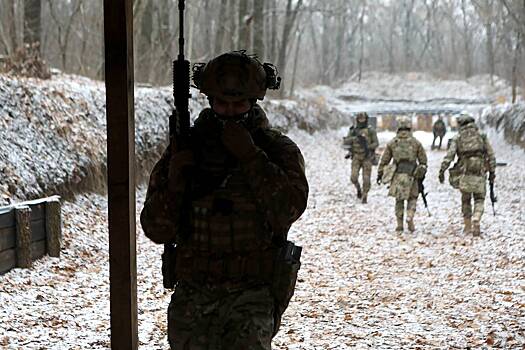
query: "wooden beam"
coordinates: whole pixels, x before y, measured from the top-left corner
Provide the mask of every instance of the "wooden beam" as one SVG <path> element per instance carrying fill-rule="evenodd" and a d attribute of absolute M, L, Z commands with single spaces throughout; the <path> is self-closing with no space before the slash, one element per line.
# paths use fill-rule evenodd
<path fill-rule="evenodd" d="M 111 348 L 117 350 L 136 350 L 138 345 L 136 277 L 136 243 L 135 220 L 134 150 L 134 117 L 132 21 L 133 17 L 132 0 L 104 0 L 105 71 L 106 91 L 107 137 L 108 193 L 109 246 L 110 262 L 110 301 L 111 323 Z"/>

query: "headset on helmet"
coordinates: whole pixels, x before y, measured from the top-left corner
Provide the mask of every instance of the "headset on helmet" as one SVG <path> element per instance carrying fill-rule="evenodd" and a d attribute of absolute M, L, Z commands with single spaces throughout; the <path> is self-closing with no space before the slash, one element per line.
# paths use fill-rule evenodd
<path fill-rule="evenodd" d="M 229 52 L 218 56 L 207 63 L 197 63 L 193 65 L 192 71 L 192 75 L 194 86 L 207 96 L 212 97 L 219 97 L 225 100 L 258 99 L 263 100 L 267 89 L 279 89 L 281 80 L 276 68 L 273 64 L 267 63 L 261 64 L 255 56 L 247 55 L 244 50 Z"/>

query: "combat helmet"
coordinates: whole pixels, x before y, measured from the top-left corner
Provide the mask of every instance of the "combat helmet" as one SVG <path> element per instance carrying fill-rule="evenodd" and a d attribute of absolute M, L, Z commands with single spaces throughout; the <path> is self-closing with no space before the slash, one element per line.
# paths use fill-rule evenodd
<path fill-rule="evenodd" d="M 247 55 L 244 50 L 224 53 L 214 58 L 207 63 L 197 63 L 193 65 L 193 81 L 196 88 L 209 97 L 218 97 L 226 101 L 236 101 L 244 99 L 255 100 L 264 98 L 267 89 L 279 89 L 281 80 L 274 65 L 267 63 L 262 64 L 255 56 Z"/>
<path fill-rule="evenodd" d="M 401 117 L 397 119 L 397 131 L 404 130 L 411 130 L 412 128 L 412 123 L 410 118 L 406 117 Z"/>
<path fill-rule="evenodd" d="M 368 125 L 368 114 L 365 112 L 358 112 L 356 116 L 356 126 L 359 128 L 366 128 Z"/>
<path fill-rule="evenodd" d="M 457 119 L 459 126 L 463 126 L 468 124 L 471 123 L 475 122 L 475 120 L 472 116 L 468 115 L 470 114 L 462 113 Z"/>

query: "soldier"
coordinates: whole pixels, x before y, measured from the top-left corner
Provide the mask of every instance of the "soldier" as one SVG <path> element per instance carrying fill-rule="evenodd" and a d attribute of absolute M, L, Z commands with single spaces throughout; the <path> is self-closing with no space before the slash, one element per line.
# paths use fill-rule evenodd
<path fill-rule="evenodd" d="M 303 156 L 293 141 L 270 127 L 265 113 L 256 101 L 265 97 L 266 89 L 276 84 L 274 75 L 254 57 L 246 55 L 242 50 L 219 55 L 205 65 L 193 76 L 195 85 L 207 96 L 211 107 L 203 110 L 192 127 L 188 147 L 181 150 L 174 139 L 153 169 L 140 222 L 147 237 L 158 243 L 176 242 L 175 275 L 177 282 L 168 311 L 168 336 L 171 349 L 271 349 L 271 341 L 278 329 L 282 313 L 292 295 L 298 268 L 291 272 L 278 266 L 275 257 L 283 246 L 287 247 L 287 233 L 292 223 L 297 220 L 306 208 L 308 192 Z M 283 285 L 288 299 L 280 298 Z M 168 268 L 173 270 L 173 265 L 163 266 L 163 275 Z"/>
<path fill-rule="evenodd" d="M 440 115 L 433 125 L 433 136 L 434 136 L 432 144 L 431 149 L 435 149 L 436 148 L 435 144 L 436 139 L 439 137 L 439 145 L 436 147 L 439 149 L 441 149 L 443 138 L 447 131 L 445 123 L 443 120 L 441 115 Z"/>
<path fill-rule="evenodd" d="M 348 147 L 349 151 L 345 158 L 352 158 L 351 173 L 351 181 L 356 188 L 358 198 L 362 199 L 362 203 L 367 203 L 367 195 L 371 186 L 371 173 L 373 162 L 375 158 L 375 150 L 378 146 L 377 134 L 374 128 L 368 125 L 368 116 L 366 112 L 357 113 L 356 120 L 356 125 L 350 128 L 348 134 L 345 138 L 345 145 Z M 360 169 L 362 169 L 362 173 L 363 185 L 362 190 L 358 179 Z"/>
<path fill-rule="evenodd" d="M 496 161 L 494 151 L 488 140 L 486 135 L 479 132 L 474 119 L 468 115 L 463 115 L 458 118 L 459 132 L 452 140 L 450 147 L 442 162 L 439 173 L 439 181 L 443 184 L 445 177 L 445 172 L 457 155 L 458 159 L 456 163 L 449 171 L 449 181 L 452 186 L 460 190 L 462 202 L 462 211 L 464 222 L 464 233 L 471 233 L 475 236 L 480 236 L 480 223 L 482 215 L 484 211 L 484 201 L 486 193 L 486 173 L 489 172 L 489 181 L 494 182 L 496 175 L 495 176 Z M 474 201 L 474 210 L 472 210 L 472 198 Z"/>
<path fill-rule="evenodd" d="M 427 166 L 427 157 L 422 145 L 411 133 L 411 120 L 405 117 L 398 120 L 397 136 L 388 143 L 382 155 L 378 168 L 377 183 L 380 184 L 383 180 L 383 175 L 384 169 L 390 162 L 393 158 L 393 177 L 390 184 L 389 195 L 395 197 L 395 211 L 397 222 L 396 231 L 403 232 L 403 221 L 405 209 L 404 201 L 407 201 L 406 210 L 406 221 L 409 231 L 415 231 L 415 227 L 413 219 L 416 211 L 416 205 L 419 192 L 419 187 L 418 180 L 422 180 L 426 174 Z"/>

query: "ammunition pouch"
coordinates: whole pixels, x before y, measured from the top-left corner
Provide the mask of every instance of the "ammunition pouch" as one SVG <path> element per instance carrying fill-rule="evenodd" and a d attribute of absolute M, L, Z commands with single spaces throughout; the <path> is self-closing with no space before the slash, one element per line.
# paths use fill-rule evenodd
<path fill-rule="evenodd" d="M 164 288 L 169 289 L 173 289 L 177 281 L 177 277 L 175 267 L 177 252 L 176 248 L 174 244 L 164 244 L 164 250 L 162 254 L 162 268 L 163 284 Z"/>
<path fill-rule="evenodd" d="M 296 246 L 292 241 L 288 241 L 281 247 L 277 248 L 274 260 L 274 266 L 271 284 L 271 290 L 275 299 L 274 330 L 274 335 L 276 334 L 280 326 L 281 317 L 288 305 L 294 293 L 298 272 L 300 268 L 300 259 L 302 247 Z"/>
<path fill-rule="evenodd" d="M 396 172 L 396 173 L 407 174 L 412 176 L 413 175 L 416 168 L 416 163 L 412 161 L 408 161 L 402 160 L 397 163 Z"/>
<path fill-rule="evenodd" d="M 459 189 L 460 177 L 461 179 L 462 172 L 459 163 L 455 163 L 453 167 L 448 170 L 449 172 L 449 182 L 452 187 L 456 189 Z"/>

